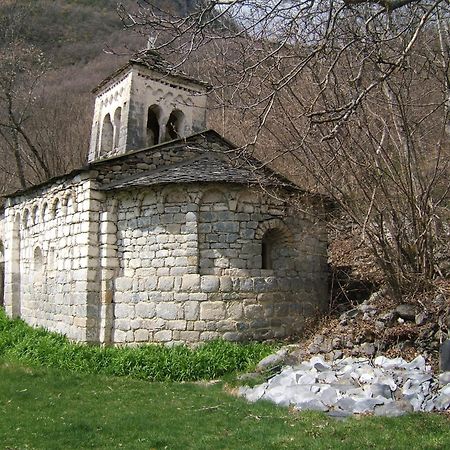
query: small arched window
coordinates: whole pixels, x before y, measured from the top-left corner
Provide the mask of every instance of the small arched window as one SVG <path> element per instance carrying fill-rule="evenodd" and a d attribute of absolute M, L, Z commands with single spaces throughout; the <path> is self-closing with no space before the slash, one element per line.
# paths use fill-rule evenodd
<path fill-rule="evenodd" d="M 160 138 L 160 126 L 159 122 L 161 114 L 160 108 L 156 105 L 153 105 L 148 108 L 146 130 L 146 142 L 148 146 L 158 145 Z"/>
<path fill-rule="evenodd" d="M 73 213 L 74 209 L 73 201 L 72 196 L 73 195 L 69 195 L 66 200 L 66 205 L 67 213 L 69 214 Z"/>
<path fill-rule="evenodd" d="M 32 210 L 32 214 L 33 224 L 35 225 L 39 223 L 39 210 L 37 205 L 35 205 Z"/>
<path fill-rule="evenodd" d="M 182 111 L 175 109 L 170 115 L 166 125 L 166 140 L 171 140 L 180 138 L 181 136 L 184 123 L 184 115 Z"/>
<path fill-rule="evenodd" d="M 61 215 L 62 210 L 61 205 L 59 198 L 56 198 L 53 203 L 52 208 L 52 218 L 55 218 Z"/>
<path fill-rule="evenodd" d="M 55 249 L 54 247 L 50 247 L 48 252 L 47 263 L 47 270 L 49 271 L 53 271 L 55 268 L 55 262 L 56 258 Z"/>
<path fill-rule="evenodd" d="M 29 226 L 30 214 L 28 209 L 25 209 L 23 213 L 22 220 L 22 224 L 24 228 L 27 228 Z"/>
<path fill-rule="evenodd" d="M 45 224 L 45 222 L 48 218 L 48 206 L 47 202 L 44 202 L 42 206 L 41 213 L 41 219 Z"/>
<path fill-rule="evenodd" d="M 121 124 L 121 119 L 122 111 L 121 107 L 118 107 L 115 112 L 114 115 L 114 148 L 117 148 L 119 145 L 120 134 Z"/>
<path fill-rule="evenodd" d="M 38 276 L 42 275 L 43 269 L 43 256 L 41 248 L 38 246 L 34 248 L 33 261 L 33 268 L 36 275 Z"/>
<path fill-rule="evenodd" d="M 113 133 L 114 131 L 113 126 L 109 112 L 104 118 L 103 123 L 101 137 L 101 153 L 106 153 L 112 150 L 113 144 Z"/>

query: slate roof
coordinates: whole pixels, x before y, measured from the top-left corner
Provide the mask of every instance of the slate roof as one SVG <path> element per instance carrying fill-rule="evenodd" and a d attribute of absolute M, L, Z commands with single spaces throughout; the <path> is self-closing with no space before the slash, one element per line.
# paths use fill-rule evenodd
<path fill-rule="evenodd" d="M 96 94 L 99 90 L 128 69 L 134 65 L 145 67 L 166 77 L 168 81 L 172 79 L 186 82 L 192 85 L 196 85 L 204 89 L 210 88 L 209 84 L 191 77 L 180 70 L 173 67 L 156 51 L 147 49 L 140 52 L 130 59 L 129 61 L 103 80 L 91 91 Z"/>
<path fill-rule="evenodd" d="M 173 183 L 201 183 L 214 182 L 261 186 L 267 188 L 283 188 L 317 200 L 323 201 L 327 198 L 320 194 L 306 191 L 280 174 L 266 166 L 260 161 L 248 155 L 242 155 L 237 147 L 214 130 L 211 129 L 183 138 L 163 143 L 147 148 L 132 151 L 94 162 L 61 176 L 54 177 L 42 183 L 6 195 L 2 198 L 16 197 L 54 183 L 61 182 L 77 175 L 92 170 L 107 173 L 111 172 L 118 173 L 112 168 L 122 162 L 130 168 L 140 162 L 142 157 L 152 155 L 163 155 L 165 151 L 174 150 L 181 153 L 188 149 L 194 150 L 194 155 L 177 163 L 168 163 L 152 170 L 136 173 L 132 175 L 120 172 L 114 181 L 107 182 L 98 180 L 100 190 L 110 191 Z"/>
<path fill-rule="evenodd" d="M 243 184 L 257 184 L 275 187 L 294 187 L 292 184 L 278 176 L 265 170 L 262 172 L 256 172 L 248 165 L 234 163 L 225 155 L 219 155 L 215 153 L 209 153 L 184 161 L 180 163 L 162 167 L 155 170 L 116 181 L 103 186 L 103 190 L 110 190 L 149 186 L 159 184 L 177 183 L 210 182 L 221 182 Z"/>

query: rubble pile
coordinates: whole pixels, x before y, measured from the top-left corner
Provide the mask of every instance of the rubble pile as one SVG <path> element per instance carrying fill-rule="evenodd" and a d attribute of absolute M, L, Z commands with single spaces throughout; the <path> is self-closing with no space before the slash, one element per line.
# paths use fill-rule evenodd
<path fill-rule="evenodd" d="M 379 356 L 374 359 L 349 357 L 341 358 L 328 362 L 320 356 L 315 356 L 295 366 L 286 366 L 277 374 L 265 382 L 252 388 L 245 386 L 240 388 L 239 393 L 249 401 L 267 400 L 282 406 L 292 406 L 299 410 L 315 410 L 327 412 L 332 416 L 343 417 L 354 414 L 369 413 L 386 416 L 396 416 L 415 411 L 440 411 L 448 409 L 450 405 L 450 372 L 445 372 L 435 378 L 422 355 L 409 362 L 400 357 L 394 358 Z M 263 360 L 262 365 L 271 365 L 285 355 L 283 350 Z"/>

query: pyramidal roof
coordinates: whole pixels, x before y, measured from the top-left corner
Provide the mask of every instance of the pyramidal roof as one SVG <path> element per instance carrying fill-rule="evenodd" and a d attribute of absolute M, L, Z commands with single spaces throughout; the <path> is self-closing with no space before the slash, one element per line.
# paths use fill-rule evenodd
<path fill-rule="evenodd" d="M 209 89 L 210 85 L 203 81 L 192 78 L 175 66 L 171 65 L 160 53 L 152 49 L 146 49 L 137 53 L 125 64 L 103 80 L 91 92 L 96 93 L 111 81 L 134 66 L 139 66 L 144 67 L 161 76 L 173 81 L 180 81 L 195 85 L 203 90 Z"/>

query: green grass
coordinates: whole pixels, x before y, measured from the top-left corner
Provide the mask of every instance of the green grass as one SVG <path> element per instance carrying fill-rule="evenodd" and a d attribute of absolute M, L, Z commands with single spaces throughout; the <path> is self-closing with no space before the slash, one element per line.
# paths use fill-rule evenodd
<path fill-rule="evenodd" d="M 221 384 L 210 385 L 189 383 L 153 383 L 121 377 L 110 377 L 86 374 L 71 374 L 52 369 L 29 368 L 15 364 L 0 364 L 0 448 L 5 449 L 124 449 L 213 450 L 222 449 L 254 450 L 288 449 L 450 449 L 450 423 L 447 417 L 430 414 L 417 414 L 395 419 L 368 417 L 354 418 L 338 421 L 318 413 L 297 413 L 266 403 L 249 404 L 226 393 Z"/>
<path fill-rule="evenodd" d="M 206 343 L 195 349 L 180 345 L 169 348 L 161 345 L 148 345 L 132 348 L 104 347 L 72 343 L 62 335 L 48 332 L 41 328 L 32 328 L 20 320 L 9 320 L 0 308 L 0 360 L 20 362 L 30 366 L 54 368 L 74 373 L 87 373 L 108 375 L 125 376 L 153 381 L 192 381 L 206 379 L 213 379 L 252 369 L 259 360 L 273 351 L 273 345 L 259 343 L 237 344 L 219 340 Z"/>

